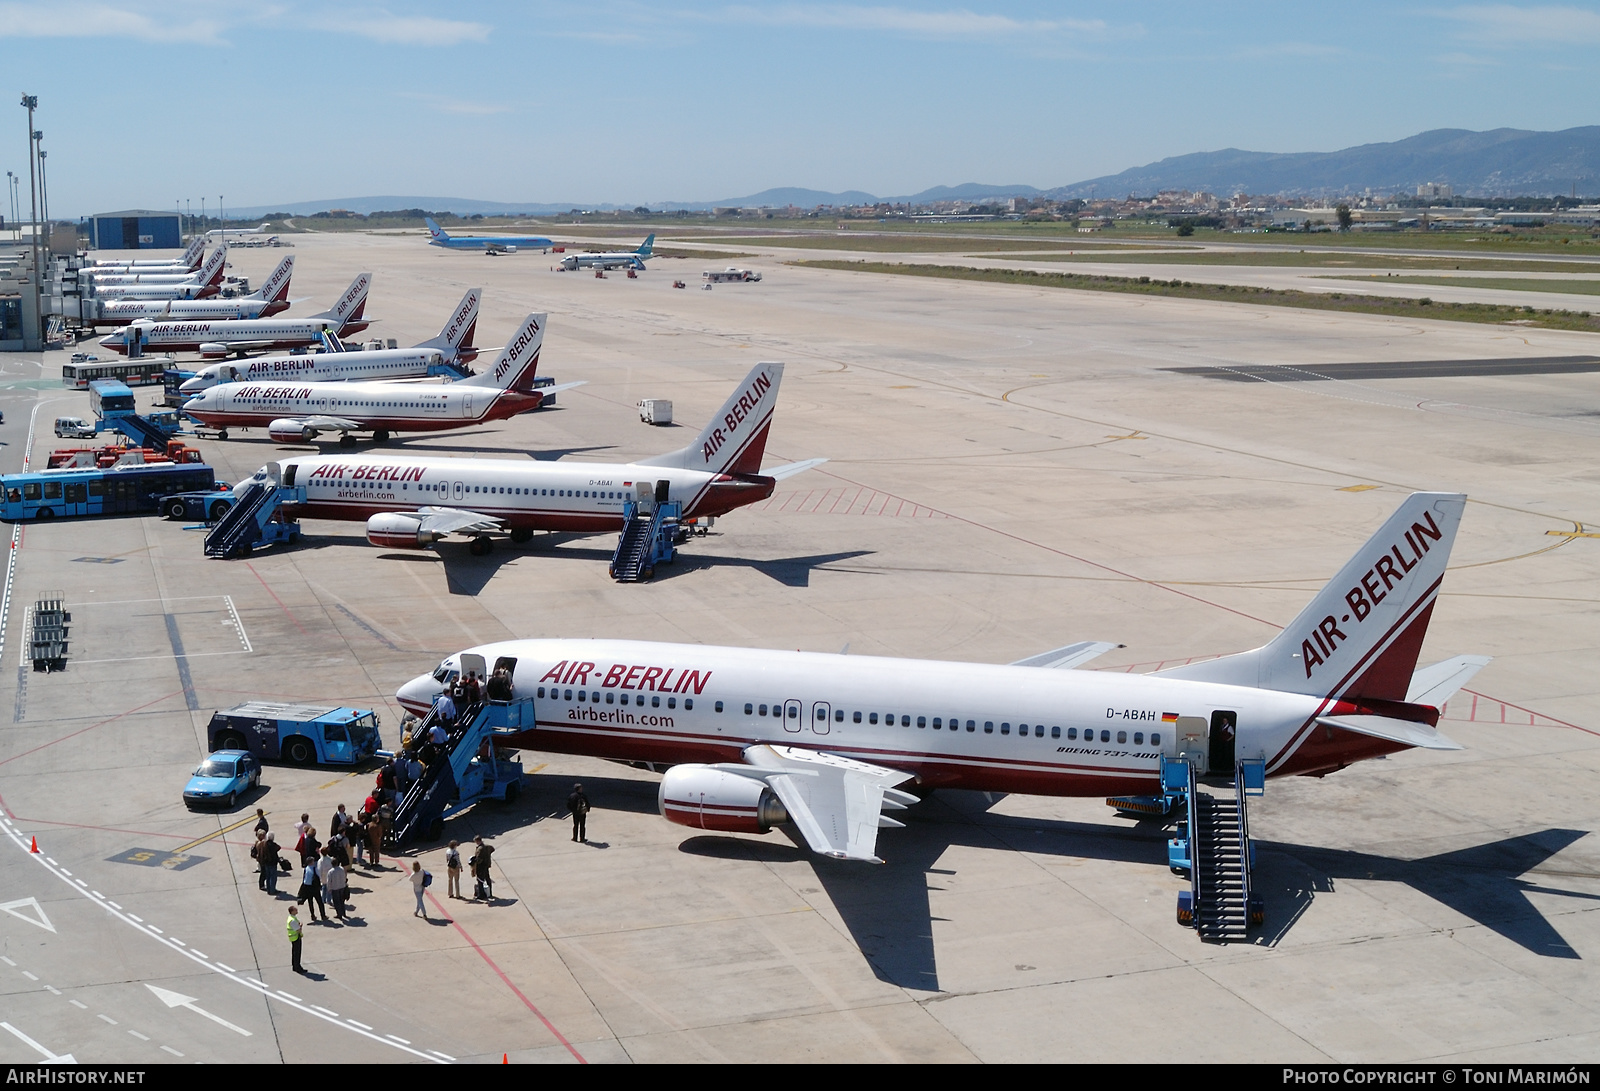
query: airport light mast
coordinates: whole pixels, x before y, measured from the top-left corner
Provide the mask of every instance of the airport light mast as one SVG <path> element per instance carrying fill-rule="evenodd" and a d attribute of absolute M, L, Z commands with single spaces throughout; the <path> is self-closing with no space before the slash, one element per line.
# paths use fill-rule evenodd
<path fill-rule="evenodd" d="M 22 93 L 20 104 L 28 111 L 29 160 L 30 174 L 30 212 L 31 250 L 33 262 L 32 291 L 34 307 L 35 331 L 41 350 L 43 345 L 43 329 L 41 303 L 42 271 L 39 252 L 38 225 L 38 188 L 36 180 L 35 158 L 36 144 L 42 134 L 35 131 L 33 125 L 33 116 L 38 104 L 37 96 Z"/>

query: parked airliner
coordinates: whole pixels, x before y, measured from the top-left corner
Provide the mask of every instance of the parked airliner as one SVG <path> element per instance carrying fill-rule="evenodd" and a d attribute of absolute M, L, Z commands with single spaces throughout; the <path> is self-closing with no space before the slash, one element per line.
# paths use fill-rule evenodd
<path fill-rule="evenodd" d="M 430 245 L 453 249 L 480 250 L 490 253 L 512 253 L 520 249 L 532 249 L 547 250 L 553 245 L 552 240 L 540 236 L 524 235 L 491 237 L 487 236 L 453 236 L 445 232 L 432 218 L 425 218 L 430 237 Z"/>
<path fill-rule="evenodd" d="M 111 258 L 93 261 L 86 268 L 91 272 L 138 272 L 136 271 L 183 273 L 191 272 L 199 268 L 203 257 L 206 240 L 202 237 L 195 237 L 179 259 L 133 259 Z"/>
<path fill-rule="evenodd" d="M 141 351 L 193 351 L 210 358 L 245 355 L 253 351 L 296 348 L 319 344 L 326 333 L 345 338 L 366 329 L 371 322 L 363 317 L 372 274 L 360 273 L 333 308 L 304 318 L 271 318 L 236 320 L 155 321 L 138 320 L 99 340 L 101 346 L 126 355 L 135 343 Z"/>
<path fill-rule="evenodd" d="M 559 268 L 569 271 L 585 268 L 593 268 L 604 270 L 627 267 L 641 271 L 645 269 L 645 261 L 654 256 L 653 251 L 654 236 L 652 232 L 636 250 L 627 251 L 569 254 L 561 260 Z"/>
<path fill-rule="evenodd" d="M 340 432 L 343 446 L 355 445 L 354 432 L 372 432 L 375 442 L 386 442 L 394 432 L 431 432 L 466 428 L 536 409 L 546 395 L 582 384 L 576 383 L 534 389 L 546 314 L 530 314 L 489 371 L 446 384 L 408 382 L 307 382 L 253 381 L 219 384 L 184 403 L 183 413 L 207 425 L 224 430 L 233 427 L 267 426 L 271 438 L 279 442 L 308 442 L 323 432 Z"/>
<path fill-rule="evenodd" d="M 410 349 L 341 350 L 282 356 L 272 356 L 206 365 L 181 384 L 179 392 L 193 396 L 222 383 L 291 379 L 302 382 L 322 382 L 433 377 L 465 378 L 471 373 L 463 367 L 479 351 L 473 345 L 482 289 L 472 288 L 464 296 L 439 334 Z M 330 344 L 338 346 L 338 339 L 329 337 Z"/>
<path fill-rule="evenodd" d="M 97 305 L 90 321 L 94 327 L 120 327 L 141 319 L 153 321 L 180 321 L 200 319 L 234 320 L 269 317 L 289 308 L 288 295 L 295 257 L 291 255 L 281 261 L 255 293 L 230 299 L 152 300 L 116 298 L 95 301 Z"/>
<path fill-rule="evenodd" d="M 146 275 L 137 270 L 91 275 L 92 292 L 95 297 L 106 298 L 156 300 L 208 298 L 219 293 L 225 275 L 227 247 L 215 249 L 199 269 L 192 273 L 155 273 Z"/>
<path fill-rule="evenodd" d="M 881 812 L 901 809 L 915 799 L 897 784 L 1057 795 L 1159 794 L 1158 759 L 1184 756 L 1202 771 L 1231 774 L 1237 760 L 1263 760 L 1268 776 L 1323 775 L 1358 761 L 1410 748 L 1460 749 L 1436 730 L 1441 706 L 1489 660 L 1465 655 L 1417 671 L 1418 656 L 1465 504 L 1461 494 L 1417 493 L 1408 498 L 1287 628 L 1262 648 L 1145 675 L 1071 670 L 1115 644 L 1085 641 L 1006 666 L 619 640 L 545 639 L 510 641 L 467 648 L 399 689 L 400 704 L 420 715 L 460 671 L 510 670 L 517 695 L 535 698 L 536 725 L 496 744 L 670 766 L 660 784 L 659 809 L 672 822 L 700 829 L 757 833 L 791 821 L 814 851 L 841 859 L 875 860 L 877 829 L 901 825 Z"/>
<path fill-rule="evenodd" d="M 474 553 L 488 552 L 491 534 L 509 532 L 513 542 L 527 541 L 534 530 L 614 532 L 623 528 L 623 502 L 644 496 L 656 497 L 665 483 L 665 499 L 680 502 L 685 519 L 717 516 L 770 497 L 776 481 L 819 465 L 823 458 L 794 463 L 762 473 L 760 469 L 782 373 L 781 363 L 757 364 L 693 443 L 676 451 L 630 463 L 534 462 L 473 458 L 357 458 L 333 456 L 294 457 L 271 463 L 256 472 L 254 482 L 273 480 L 307 489 L 305 504 L 285 506 L 288 516 L 365 521 L 370 542 L 389 548 L 426 548 L 454 532 L 472 536 Z"/>

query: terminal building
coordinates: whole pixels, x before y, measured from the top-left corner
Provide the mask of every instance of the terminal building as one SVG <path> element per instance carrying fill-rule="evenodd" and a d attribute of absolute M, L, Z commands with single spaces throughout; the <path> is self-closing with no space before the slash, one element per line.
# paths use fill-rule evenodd
<path fill-rule="evenodd" d="M 90 219 L 90 239 L 92 248 L 107 250 L 136 249 L 181 249 L 184 245 L 181 235 L 180 218 L 176 212 L 161 212 L 145 210 L 130 210 L 97 214 Z"/>

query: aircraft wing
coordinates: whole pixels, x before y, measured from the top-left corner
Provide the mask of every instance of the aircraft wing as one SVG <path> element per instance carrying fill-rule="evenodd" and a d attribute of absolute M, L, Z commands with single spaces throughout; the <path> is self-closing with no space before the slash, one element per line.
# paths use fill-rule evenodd
<path fill-rule="evenodd" d="M 745 776 L 757 776 L 770 786 L 813 851 L 832 858 L 882 863 L 875 853 L 877 829 L 903 826 L 882 813 L 885 809 L 901 810 L 917 800 L 915 796 L 891 787 L 913 778 L 911 774 L 832 754 L 776 745 L 755 745 L 742 752 L 747 765 L 719 765 L 715 767 Z"/>
<path fill-rule="evenodd" d="M 323 431 L 359 431 L 372 427 L 344 418 L 322 415 L 292 418 L 305 427 Z"/>
<path fill-rule="evenodd" d="M 1108 651 L 1124 647 L 1121 643 L 1083 641 L 1059 648 L 1014 662 L 1010 665 L 1060 669 L 1072 669 L 1101 655 Z"/>
<path fill-rule="evenodd" d="M 582 381 L 576 381 L 545 387 L 536 387 L 534 391 L 545 397 L 584 385 L 588 382 L 584 380 Z"/>
<path fill-rule="evenodd" d="M 780 481 L 808 470 L 825 463 L 829 459 L 823 458 L 817 458 L 779 466 L 766 471 L 764 475 L 775 480 Z"/>
<path fill-rule="evenodd" d="M 1438 750 L 1463 750 L 1463 746 L 1444 736 L 1426 724 L 1374 715 L 1341 715 L 1318 717 L 1317 723 L 1408 746 Z"/>
<path fill-rule="evenodd" d="M 216 343 L 230 353 L 237 353 L 266 350 L 272 348 L 277 342 L 270 340 L 231 340 Z"/>
<path fill-rule="evenodd" d="M 505 525 L 493 516 L 461 508 L 441 508 L 430 505 L 417 509 L 417 514 L 422 520 L 422 530 L 431 531 L 436 534 L 485 534 L 493 530 L 499 530 Z"/>

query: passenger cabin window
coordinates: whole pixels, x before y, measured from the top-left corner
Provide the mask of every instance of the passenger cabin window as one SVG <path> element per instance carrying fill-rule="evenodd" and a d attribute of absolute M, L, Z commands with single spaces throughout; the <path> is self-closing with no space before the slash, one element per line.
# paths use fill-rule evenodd
<path fill-rule="evenodd" d="M 1159 733 L 1153 732 L 1150 737 L 1150 745 L 1154 747 L 1159 747 L 1161 744 L 1161 737 Z"/>
<path fill-rule="evenodd" d="M 852 718 L 854 723 L 858 724 L 862 722 L 862 713 L 859 711 L 855 711 Z"/>
<path fill-rule="evenodd" d="M 1126 745 L 1128 734 L 1125 730 L 1119 730 L 1116 736 L 1116 740 L 1119 745 Z"/>
<path fill-rule="evenodd" d="M 834 722 L 843 723 L 845 718 L 843 709 L 837 709 L 834 714 Z"/>
<path fill-rule="evenodd" d="M 1051 739 L 1059 739 L 1061 736 L 1061 729 L 1058 725 L 1051 728 Z"/>
<path fill-rule="evenodd" d="M 975 721 L 969 719 L 966 723 L 966 730 L 970 733 L 975 731 Z"/>
<path fill-rule="evenodd" d="M 684 704 L 685 711 L 693 709 L 693 698 L 686 698 Z"/>
<path fill-rule="evenodd" d="M 991 734 L 994 732 L 994 723 L 991 721 L 986 721 L 984 725 L 984 732 Z"/>
<path fill-rule="evenodd" d="M 1142 732 L 1135 732 L 1133 738 L 1135 745 L 1143 745 L 1144 737 Z"/>
<path fill-rule="evenodd" d="M 1102 729 L 1100 733 L 1100 741 L 1103 743 L 1109 743 L 1111 736 L 1109 729 Z"/>
<path fill-rule="evenodd" d="M 878 724 L 878 714 L 874 712 L 869 714 L 869 724 Z"/>
<path fill-rule="evenodd" d="M 745 703 L 744 708 L 744 715 L 751 715 L 753 712 L 753 707 L 751 703 Z"/>
<path fill-rule="evenodd" d="M 676 706 L 676 697 L 669 697 L 667 705 L 668 709 L 674 709 Z M 693 706 L 687 702 L 686 702 L 686 709 Z"/>
<path fill-rule="evenodd" d="M 715 702 L 714 709 L 717 713 L 723 712 L 723 701 L 719 700 Z M 642 696 L 639 701 L 642 705 Z"/>
<path fill-rule="evenodd" d="M 1070 742 L 1076 740 L 1078 736 L 1078 729 L 1074 727 L 1070 727 L 1067 731 L 1067 738 Z"/>

